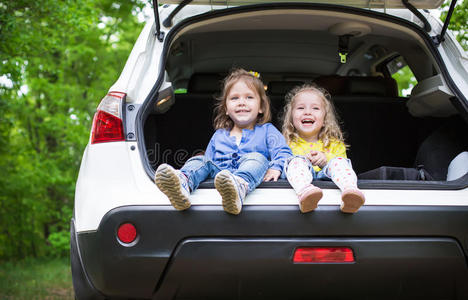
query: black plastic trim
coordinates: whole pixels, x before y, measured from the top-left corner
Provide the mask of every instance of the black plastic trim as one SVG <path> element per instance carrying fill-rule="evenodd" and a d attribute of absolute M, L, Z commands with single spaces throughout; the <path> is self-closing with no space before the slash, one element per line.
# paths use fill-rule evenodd
<path fill-rule="evenodd" d="M 177 33 L 185 27 L 195 23 L 209 19 L 214 18 L 241 13 L 266 10 L 297 9 L 338 11 L 343 13 L 356 14 L 362 16 L 370 16 L 411 28 L 422 37 L 431 53 L 435 59 L 448 85 L 459 98 L 451 97 L 452 103 L 458 110 L 468 124 L 468 100 L 455 85 L 449 74 L 431 37 L 420 27 L 409 21 L 383 13 L 356 8 L 336 5 L 319 4 L 299 3 L 268 3 L 266 4 L 260 4 L 248 5 L 213 11 L 191 17 L 184 20 L 174 26 L 168 33 L 164 42 L 163 51 L 161 57 L 159 75 L 154 86 L 148 95 L 138 113 L 136 124 L 137 133 L 139 141 L 138 145 L 140 152 L 142 163 L 149 178 L 153 181 L 154 175 L 154 171 L 149 163 L 144 143 L 144 130 L 143 125 L 144 121 L 150 113 L 148 107 L 154 99 L 157 99 L 158 90 L 164 79 L 164 70 L 170 44 Z M 447 182 L 440 182 L 436 184 L 428 185 L 418 182 L 418 184 L 405 182 L 401 189 L 426 189 L 432 186 L 436 189 L 461 189 L 468 186 L 468 178 L 464 177 L 463 181 L 456 180 L 457 184 L 451 184 L 447 185 Z M 386 188 L 397 189 L 395 182 L 389 183 L 381 181 L 370 186 L 373 188 Z"/>
<path fill-rule="evenodd" d="M 463 287 L 463 282 L 468 279 L 464 256 L 458 243 L 454 239 L 440 237 L 382 238 L 377 237 L 369 238 L 258 238 L 189 238 L 180 243 L 172 255 L 162 281 L 156 290 L 157 299 L 184 299 L 189 294 L 191 299 L 303 299 L 313 291 L 314 299 L 363 299 L 370 295 L 375 299 L 410 299 L 414 290 L 425 299 L 461 299 L 468 296 L 468 289 Z M 355 263 L 298 264 L 292 262 L 293 251 L 298 247 L 349 247 L 354 251 Z M 425 286 L 423 290 L 419 288 Z"/>
<path fill-rule="evenodd" d="M 402 0 L 402 2 L 407 9 L 408 9 L 415 15 L 419 18 L 424 25 L 424 29 L 426 32 L 430 32 L 432 30 L 431 26 L 425 17 L 407 0 Z"/>
<path fill-rule="evenodd" d="M 135 132 L 135 128 L 137 112 L 138 112 L 141 105 L 142 104 L 126 103 L 123 106 L 125 125 L 125 137 L 126 141 L 135 141 L 137 140 Z"/>
<path fill-rule="evenodd" d="M 176 249 L 180 249 L 190 240 L 257 240 L 260 246 L 269 241 L 275 240 L 304 241 L 294 245 L 301 246 L 312 244 L 319 245 L 341 245 L 354 241 L 354 247 L 363 247 L 364 241 L 408 241 L 449 240 L 460 248 L 456 266 L 457 272 L 467 273 L 466 256 L 468 252 L 468 206 L 363 206 L 357 214 L 344 214 L 339 211 L 338 205 L 320 205 L 316 211 L 302 215 L 296 205 L 271 206 L 265 205 L 249 205 L 244 207 L 240 215 L 236 216 L 225 213 L 220 205 L 193 206 L 188 210 L 180 212 L 169 206 L 153 206 L 147 205 L 121 207 L 109 211 L 102 219 L 97 231 L 78 233 L 77 238 L 83 254 L 83 264 L 94 286 L 107 296 L 125 298 L 151 298 L 155 290 L 173 288 L 164 282 L 165 276 L 172 272 L 174 259 L 178 254 Z M 124 247 L 117 242 L 115 236 L 116 229 L 124 222 L 132 222 L 136 227 L 140 236 L 138 243 L 132 247 Z M 386 264 L 405 255 L 405 252 L 384 251 L 380 261 L 377 257 L 375 268 L 384 270 Z M 423 269 L 431 270 L 430 260 L 416 260 L 416 264 Z M 268 268 L 258 268 L 259 273 L 269 277 Z M 444 251 L 435 242 L 430 251 Z M 239 256 L 236 260 L 241 260 L 243 265 L 248 265 L 250 261 Z M 221 255 L 215 246 L 213 255 Z M 212 256 L 205 252 L 208 263 Z M 467 277 L 460 283 L 468 288 L 463 282 L 468 282 Z M 212 268 L 211 264 L 206 264 L 206 268 Z M 210 245 L 205 251 L 211 251 Z M 198 253 L 190 251 L 192 256 Z M 229 261 L 231 256 L 223 258 Z M 173 299 L 168 296 L 161 299 Z M 356 275 L 364 275 L 357 271 Z M 196 263 L 203 264 L 204 260 Z"/>
<path fill-rule="evenodd" d="M 367 180 L 362 179 L 358 180 L 358 184 L 359 188 L 364 189 L 400 190 L 416 190 L 420 189 L 429 190 L 460 190 L 468 187 L 468 173 L 462 177 L 453 181 L 426 181 L 404 180 Z M 288 181 L 285 179 L 280 179 L 276 182 L 263 182 L 256 188 L 272 188 L 277 189 L 292 188 Z M 339 189 L 332 181 L 314 181 L 314 185 L 321 188 L 332 189 Z M 207 179 L 199 185 L 199 189 L 214 189 L 214 179 Z"/>
<path fill-rule="evenodd" d="M 71 235 L 70 242 L 70 255 L 72 278 L 75 296 L 76 300 L 84 300 L 93 299 L 100 300 L 105 298 L 101 293 L 97 291 L 88 276 L 86 271 L 83 266 L 80 248 L 80 244 L 78 243 L 77 234 L 75 228 L 75 221 L 73 217 L 70 223 L 70 231 Z"/>

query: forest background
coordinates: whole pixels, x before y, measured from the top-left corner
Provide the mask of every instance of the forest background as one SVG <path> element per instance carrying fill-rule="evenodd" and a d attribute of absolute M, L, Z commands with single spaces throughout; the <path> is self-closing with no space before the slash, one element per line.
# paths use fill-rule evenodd
<path fill-rule="evenodd" d="M 91 124 L 96 107 L 120 73 L 136 39 L 143 26 L 143 9 L 150 0 L 0 0 L 0 217 L 0 262 L 15 261 L 30 257 L 65 257 L 69 255 L 69 225 L 72 214 L 75 184 L 83 151 L 88 141 Z M 453 31 L 464 48 L 468 51 L 468 0 L 458 4 L 449 28 Z M 415 83 L 410 74 L 403 72 L 397 76 L 400 84 L 409 89 Z M 442 7 L 441 19 L 445 19 L 448 3 Z"/>

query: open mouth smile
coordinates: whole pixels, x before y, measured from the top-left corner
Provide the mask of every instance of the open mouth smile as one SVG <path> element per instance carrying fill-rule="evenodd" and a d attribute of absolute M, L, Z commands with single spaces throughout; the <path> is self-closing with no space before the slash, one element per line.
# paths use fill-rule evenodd
<path fill-rule="evenodd" d="M 316 122 L 312 119 L 308 118 L 301 120 L 301 123 L 304 125 L 312 125 Z"/>

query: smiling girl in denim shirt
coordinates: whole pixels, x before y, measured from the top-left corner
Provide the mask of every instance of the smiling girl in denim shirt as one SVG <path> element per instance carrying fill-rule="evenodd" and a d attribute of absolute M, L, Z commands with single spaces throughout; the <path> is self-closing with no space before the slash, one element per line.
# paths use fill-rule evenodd
<path fill-rule="evenodd" d="M 201 182 L 208 178 L 214 178 L 215 186 L 222 198 L 222 204 L 225 211 L 232 214 L 240 214 L 246 194 L 254 190 L 262 181 L 277 180 L 281 174 L 285 160 L 292 155 L 290 149 L 281 133 L 269 122 L 271 118 L 269 98 L 265 95 L 264 85 L 256 72 L 248 72 L 242 69 L 237 69 L 225 78 L 222 94 L 215 109 L 216 115 L 214 122 L 215 132 L 210 141 L 203 156 L 191 157 L 180 170 L 176 170 L 169 165 L 165 164 L 160 165 L 156 171 L 155 182 L 159 189 L 167 196 L 174 207 L 179 210 L 185 210 L 191 206 L 189 198 L 190 192 L 195 190 Z"/>

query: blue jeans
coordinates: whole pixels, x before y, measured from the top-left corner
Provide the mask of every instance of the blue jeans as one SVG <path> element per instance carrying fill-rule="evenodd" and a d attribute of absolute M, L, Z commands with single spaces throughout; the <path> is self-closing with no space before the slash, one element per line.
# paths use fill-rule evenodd
<path fill-rule="evenodd" d="M 262 181 L 269 165 L 269 161 L 262 154 L 254 152 L 243 155 L 238 162 L 238 168 L 231 173 L 242 178 L 249 184 L 248 192 L 253 191 Z M 182 173 L 187 176 L 190 189 L 193 191 L 197 188 L 201 182 L 208 178 L 214 178 L 221 170 L 216 164 L 204 156 L 201 155 L 190 158 L 181 169 Z"/>
<path fill-rule="evenodd" d="M 284 171 L 283 173 L 282 171 L 281 178 L 286 179 L 286 173 L 287 167 L 292 159 L 296 158 L 297 157 L 303 158 L 312 174 L 313 178 L 313 180 L 322 180 L 329 181 L 331 180 L 331 176 L 329 170 L 329 166 L 337 157 L 333 158 L 319 171 L 314 170 L 312 163 L 304 156 L 298 155 L 297 155 L 289 157 L 285 162 Z M 349 159 L 345 158 L 346 160 L 349 164 L 351 167 L 351 162 Z"/>

